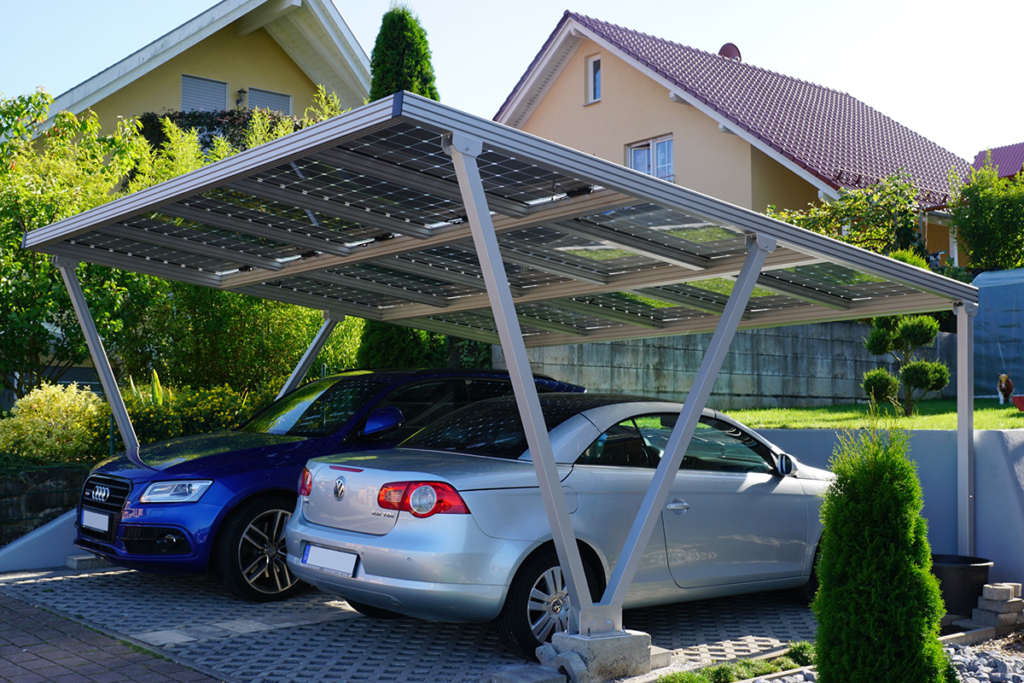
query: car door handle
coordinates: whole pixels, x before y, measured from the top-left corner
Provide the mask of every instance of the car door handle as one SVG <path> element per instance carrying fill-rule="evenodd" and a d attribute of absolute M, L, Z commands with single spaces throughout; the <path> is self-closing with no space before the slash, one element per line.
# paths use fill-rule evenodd
<path fill-rule="evenodd" d="M 685 511 L 689 509 L 690 505 L 684 501 L 680 500 L 676 500 L 672 502 L 667 504 L 666 507 L 667 510 L 678 511 Z"/>

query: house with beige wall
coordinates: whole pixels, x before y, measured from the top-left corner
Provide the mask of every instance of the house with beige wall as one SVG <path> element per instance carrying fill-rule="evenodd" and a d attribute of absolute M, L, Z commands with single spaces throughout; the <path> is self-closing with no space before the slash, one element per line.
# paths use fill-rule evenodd
<path fill-rule="evenodd" d="M 764 212 L 770 204 L 780 209 L 804 209 L 808 204 L 836 199 L 842 190 L 866 187 L 899 170 L 907 172 L 918 190 L 924 236 L 930 252 L 951 252 L 946 219 L 930 210 L 948 202 L 950 170 L 963 176 L 969 168 L 968 162 L 846 93 L 742 62 L 740 50 L 728 43 L 717 55 L 567 11 L 496 115 L 496 121 L 639 170 L 754 211 Z"/>
<path fill-rule="evenodd" d="M 318 85 L 322 84 L 347 107 L 361 106 L 368 96 L 370 81 L 369 59 L 331 0 L 224 0 L 103 71 L 57 97 L 50 114 L 65 110 L 78 114 L 88 110 L 96 112 L 105 131 L 114 127 L 118 117 L 131 117 L 147 112 L 161 113 L 192 110 L 214 111 L 238 108 L 266 108 L 300 116 L 311 105 Z"/>

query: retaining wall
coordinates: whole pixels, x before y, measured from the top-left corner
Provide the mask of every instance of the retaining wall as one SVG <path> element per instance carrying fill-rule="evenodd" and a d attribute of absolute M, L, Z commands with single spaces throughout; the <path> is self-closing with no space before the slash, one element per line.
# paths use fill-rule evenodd
<path fill-rule="evenodd" d="M 865 400 L 860 384 L 864 373 L 882 365 L 894 372 L 894 365 L 867 353 L 862 342 L 870 327 L 856 322 L 841 322 L 741 331 L 737 333 L 712 392 L 708 405 L 717 409 L 832 405 Z M 583 344 L 528 349 L 533 371 L 587 387 L 592 392 L 628 393 L 680 401 L 688 391 L 710 341 L 712 334 L 702 334 L 611 342 Z M 929 360 L 940 359 L 950 367 L 952 376 L 946 395 L 955 396 L 955 335 L 941 333 L 936 345 L 921 354 Z M 501 348 L 494 346 L 493 367 L 506 368 Z"/>
<path fill-rule="evenodd" d="M 975 458 L 975 509 L 976 555 L 995 561 L 990 580 L 1020 582 L 1024 579 L 1024 429 L 1012 430 L 980 430 L 974 432 Z M 956 433 L 952 431 L 918 430 L 910 432 L 910 456 L 917 464 L 924 500 L 923 514 L 928 521 L 929 540 L 933 553 L 957 554 Z M 826 469 L 838 440 L 838 433 L 833 430 L 759 430 L 760 434 L 802 462 Z"/>

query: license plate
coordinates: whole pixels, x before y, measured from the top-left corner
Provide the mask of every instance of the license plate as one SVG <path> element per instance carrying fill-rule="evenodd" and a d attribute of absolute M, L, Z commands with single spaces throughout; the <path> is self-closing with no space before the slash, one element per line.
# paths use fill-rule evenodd
<path fill-rule="evenodd" d="M 348 552 L 329 549 L 313 545 L 307 545 L 303 554 L 302 563 L 311 566 L 349 577 L 353 575 L 357 555 Z"/>
<path fill-rule="evenodd" d="M 98 531 L 105 532 L 109 532 L 109 516 L 104 514 L 98 513 L 83 509 L 81 522 L 83 527 Z"/>

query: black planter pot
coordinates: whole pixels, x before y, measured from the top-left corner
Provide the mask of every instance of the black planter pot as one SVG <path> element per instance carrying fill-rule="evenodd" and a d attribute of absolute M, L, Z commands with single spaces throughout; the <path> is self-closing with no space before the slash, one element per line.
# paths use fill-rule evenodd
<path fill-rule="evenodd" d="M 994 563 L 989 560 L 977 557 L 953 555 L 932 554 L 932 573 L 938 578 L 947 613 L 969 616 L 977 605 L 977 600 L 981 596 L 983 587 L 988 582 L 989 572 Z"/>

